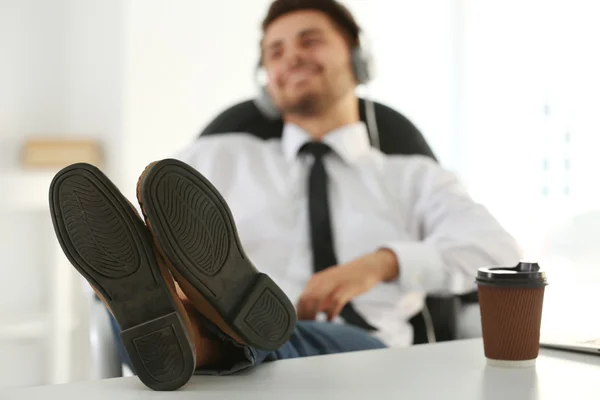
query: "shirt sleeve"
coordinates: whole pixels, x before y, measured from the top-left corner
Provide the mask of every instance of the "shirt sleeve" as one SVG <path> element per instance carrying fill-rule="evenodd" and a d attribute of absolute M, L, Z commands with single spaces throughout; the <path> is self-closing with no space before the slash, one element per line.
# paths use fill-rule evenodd
<path fill-rule="evenodd" d="M 412 166 L 403 169 L 402 173 L 408 173 L 409 187 L 402 188 L 411 192 L 408 197 L 412 211 L 408 217 L 414 219 L 413 225 L 418 226 L 420 231 L 420 240 L 410 241 L 397 241 L 386 243 L 382 246 L 394 252 L 399 264 L 399 283 L 403 289 L 421 291 L 433 294 L 462 294 L 475 289 L 474 279 L 480 267 L 514 265 L 521 259 L 521 252 L 515 240 L 499 223 L 484 206 L 474 201 L 453 173 L 444 170 L 436 163 L 428 159 L 419 159 Z"/>

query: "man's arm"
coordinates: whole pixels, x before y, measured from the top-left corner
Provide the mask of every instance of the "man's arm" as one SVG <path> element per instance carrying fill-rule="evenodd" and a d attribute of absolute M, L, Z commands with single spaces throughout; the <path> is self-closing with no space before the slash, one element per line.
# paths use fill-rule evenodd
<path fill-rule="evenodd" d="M 384 244 L 382 248 L 391 250 L 396 257 L 396 267 L 398 267 L 398 281 L 404 288 L 439 294 L 461 294 L 475 289 L 474 279 L 478 268 L 486 266 L 515 265 L 522 256 L 516 241 L 498 222 L 484 206 L 475 202 L 453 174 L 444 170 L 437 164 L 427 159 L 418 160 L 409 170 L 415 193 L 412 198 L 414 211 L 411 216 L 421 229 L 422 236 L 420 241 L 398 241 Z"/>
<path fill-rule="evenodd" d="M 484 266 L 515 265 L 522 257 L 515 241 L 483 206 L 474 202 L 453 174 L 445 171 L 429 159 L 414 158 L 406 164 L 393 166 L 389 172 L 393 174 L 405 174 L 402 185 L 396 188 L 402 196 L 403 206 L 411 210 L 408 216 L 410 225 L 419 227 L 422 236 L 416 240 L 402 240 L 383 244 L 375 251 L 343 264 L 325 270 L 313 275 L 299 300 L 297 307 L 299 319 L 314 319 L 319 312 L 325 312 L 331 320 L 338 315 L 346 303 L 355 297 L 370 290 L 379 283 L 397 281 L 402 288 L 434 294 L 462 294 L 475 289 L 474 279 L 478 268 Z"/>
<path fill-rule="evenodd" d="M 301 296 L 297 306 L 299 319 L 314 319 L 319 312 L 325 312 L 331 320 L 335 318 L 347 302 L 382 282 L 398 282 L 401 287 L 410 290 L 422 291 L 432 294 L 462 294 L 475 289 L 474 279 L 478 268 L 486 266 L 515 265 L 522 257 L 515 241 L 489 212 L 486 208 L 474 201 L 453 174 L 442 169 L 439 165 L 428 159 L 416 158 L 398 167 L 398 171 L 390 170 L 392 174 L 405 174 L 401 187 L 396 188 L 403 197 L 402 202 L 411 209 L 408 217 L 412 226 L 418 226 L 422 236 L 417 240 L 402 240 L 382 244 L 378 250 L 341 265 L 329 268 L 313 276 Z"/>

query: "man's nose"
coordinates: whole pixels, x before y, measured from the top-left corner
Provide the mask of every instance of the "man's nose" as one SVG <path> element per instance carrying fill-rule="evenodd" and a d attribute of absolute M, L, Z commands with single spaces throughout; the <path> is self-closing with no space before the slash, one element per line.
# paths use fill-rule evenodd
<path fill-rule="evenodd" d="M 305 58 L 302 52 L 298 49 L 292 49 L 287 52 L 286 56 L 285 63 L 288 68 L 292 68 L 301 65 L 305 62 Z"/>

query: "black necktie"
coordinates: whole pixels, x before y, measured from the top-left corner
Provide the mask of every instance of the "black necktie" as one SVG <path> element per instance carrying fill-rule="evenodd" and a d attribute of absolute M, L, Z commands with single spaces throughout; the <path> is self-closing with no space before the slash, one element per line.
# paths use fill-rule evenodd
<path fill-rule="evenodd" d="M 337 265 L 337 261 L 334 249 L 328 198 L 328 178 L 323 162 L 323 156 L 330 152 L 331 148 L 327 145 L 321 142 L 308 142 L 301 147 L 300 152 L 305 153 L 312 154 L 314 158 L 314 162 L 310 171 L 308 180 L 309 198 L 309 215 L 311 234 L 311 241 L 313 256 L 313 265 L 315 274 L 329 267 Z M 366 330 L 373 331 L 378 330 L 369 324 L 354 308 L 350 302 L 343 309 L 340 315 L 348 324 L 357 326 Z"/>

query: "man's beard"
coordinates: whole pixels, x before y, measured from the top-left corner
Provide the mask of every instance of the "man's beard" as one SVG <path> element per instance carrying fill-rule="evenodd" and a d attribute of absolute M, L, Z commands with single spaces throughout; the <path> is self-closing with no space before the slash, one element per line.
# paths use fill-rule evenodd
<path fill-rule="evenodd" d="M 353 80 L 343 75 L 343 71 L 338 71 L 340 72 L 333 80 L 327 81 L 321 89 L 316 91 L 309 91 L 293 99 L 284 97 L 280 99 L 278 107 L 282 115 L 294 115 L 300 117 L 316 117 L 324 114 L 351 90 L 353 90 Z"/>
<path fill-rule="evenodd" d="M 279 107 L 283 115 L 295 115 L 305 117 L 310 117 L 320 115 L 326 112 L 327 108 L 330 107 L 335 100 L 335 98 L 327 93 L 308 93 L 297 99 L 291 100 L 284 99 Z"/>

